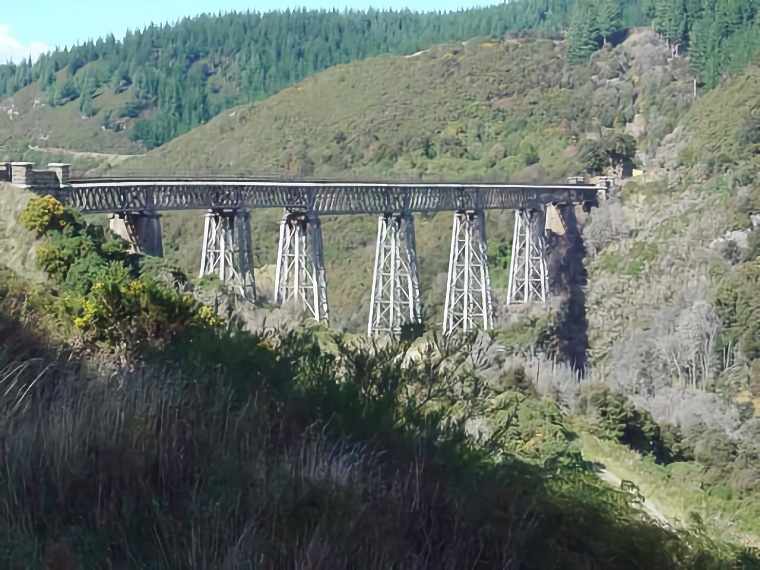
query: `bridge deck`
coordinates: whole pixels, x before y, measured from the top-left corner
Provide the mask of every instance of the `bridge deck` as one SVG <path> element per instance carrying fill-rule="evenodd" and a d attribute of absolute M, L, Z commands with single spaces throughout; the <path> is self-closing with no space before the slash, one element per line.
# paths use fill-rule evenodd
<path fill-rule="evenodd" d="M 291 181 L 277 181 L 252 179 L 196 178 L 117 179 L 113 178 L 72 180 L 70 186 L 62 187 L 56 194 L 60 200 L 87 213 L 225 209 L 286 208 L 295 211 L 307 211 L 320 215 L 402 212 L 431 212 L 488 209 L 532 209 L 551 203 L 597 205 L 597 187 L 589 185 L 530 184 L 400 183 Z"/>

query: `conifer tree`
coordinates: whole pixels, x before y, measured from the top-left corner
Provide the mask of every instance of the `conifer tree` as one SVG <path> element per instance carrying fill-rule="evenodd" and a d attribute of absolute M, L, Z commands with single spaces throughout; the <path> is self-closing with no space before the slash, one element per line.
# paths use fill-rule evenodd
<path fill-rule="evenodd" d="M 719 50 L 718 40 L 718 36 L 715 29 L 716 25 L 709 16 L 695 21 L 693 26 L 690 31 L 689 44 L 689 71 L 698 81 L 712 86 L 717 78 L 712 76 L 711 69 L 709 62 L 716 57 Z"/>
<path fill-rule="evenodd" d="M 578 0 L 573 8 L 570 23 L 566 37 L 568 62 L 572 65 L 585 63 L 591 54 L 599 48 L 600 31 L 595 12 L 594 7 L 589 0 Z"/>
<path fill-rule="evenodd" d="M 657 0 L 643 0 L 643 5 L 644 13 L 652 22 L 654 28 L 654 22 L 656 18 L 657 12 Z"/>
<path fill-rule="evenodd" d="M 666 37 L 668 41 L 674 44 L 682 42 L 686 38 L 688 20 L 687 16 L 685 0 L 655 0 L 654 9 L 654 15 L 655 29 Z"/>
<path fill-rule="evenodd" d="M 604 45 L 607 43 L 607 37 L 611 34 L 619 30 L 621 26 L 621 8 L 617 0 L 598 0 L 596 8 L 596 18 L 599 31 L 602 36 Z"/>

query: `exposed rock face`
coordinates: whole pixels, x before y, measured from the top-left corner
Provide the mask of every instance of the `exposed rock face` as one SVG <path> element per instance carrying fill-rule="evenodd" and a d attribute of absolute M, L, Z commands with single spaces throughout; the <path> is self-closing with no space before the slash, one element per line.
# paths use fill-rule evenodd
<path fill-rule="evenodd" d="M 627 124 L 625 130 L 626 133 L 632 136 L 637 140 L 641 139 L 646 135 L 647 131 L 647 122 L 645 117 L 641 114 L 635 114 L 633 121 Z"/>

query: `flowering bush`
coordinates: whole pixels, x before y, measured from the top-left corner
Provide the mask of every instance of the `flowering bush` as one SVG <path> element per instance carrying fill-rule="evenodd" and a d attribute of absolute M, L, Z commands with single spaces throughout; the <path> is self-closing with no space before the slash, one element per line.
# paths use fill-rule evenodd
<path fill-rule="evenodd" d="M 104 344 L 108 347 L 132 350 L 143 345 L 164 346 L 181 335 L 215 330 L 223 325 L 223 321 L 209 308 L 196 301 L 192 294 L 180 291 L 178 286 L 167 283 L 161 279 L 156 270 L 141 263 L 139 255 L 129 254 L 127 242 L 113 235 L 102 227 L 84 222 L 51 197 L 31 199 L 20 218 L 24 226 L 46 236 L 46 241 L 37 251 L 37 263 L 61 285 L 60 313 L 71 319 L 87 341 Z"/>

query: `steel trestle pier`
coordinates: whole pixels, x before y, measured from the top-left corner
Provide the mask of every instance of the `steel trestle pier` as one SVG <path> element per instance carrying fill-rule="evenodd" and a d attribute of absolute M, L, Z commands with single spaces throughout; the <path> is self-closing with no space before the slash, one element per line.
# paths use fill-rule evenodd
<path fill-rule="evenodd" d="M 510 275 L 507 296 L 507 304 L 517 304 L 547 301 L 547 268 L 545 255 L 544 234 L 544 216 L 534 211 L 516 210 L 515 215 L 515 221 L 512 254 L 510 262 Z"/>
<path fill-rule="evenodd" d="M 275 283 L 275 302 L 281 304 L 291 302 L 319 323 L 329 324 L 326 280 L 323 253 L 321 222 L 314 214 L 286 212 L 280 224 L 280 235 Z"/>
<path fill-rule="evenodd" d="M 444 334 L 448 335 L 458 330 L 467 332 L 474 329 L 489 330 L 493 327 L 493 314 L 489 273 L 486 249 L 485 217 L 482 211 L 475 212 L 459 212 L 454 215 L 443 327 Z"/>
<path fill-rule="evenodd" d="M 256 303 L 256 290 L 254 277 L 250 222 L 248 212 L 244 210 L 232 210 L 228 211 L 210 210 L 205 215 L 204 233 L 199 278 L 209 275 L 217 276 L 222 282 L 233 285 L 242 297 L 252 302 Z"/>
<path fill-rule="evenodd" d="M 396 215 L 386 214 L 379 217 L 368 329 L 369 336 L 391 335 L 396 337 L 400 335 L 403 325 L 421 324 L 420 296 L 413 217 L 409 214 Z"/>

